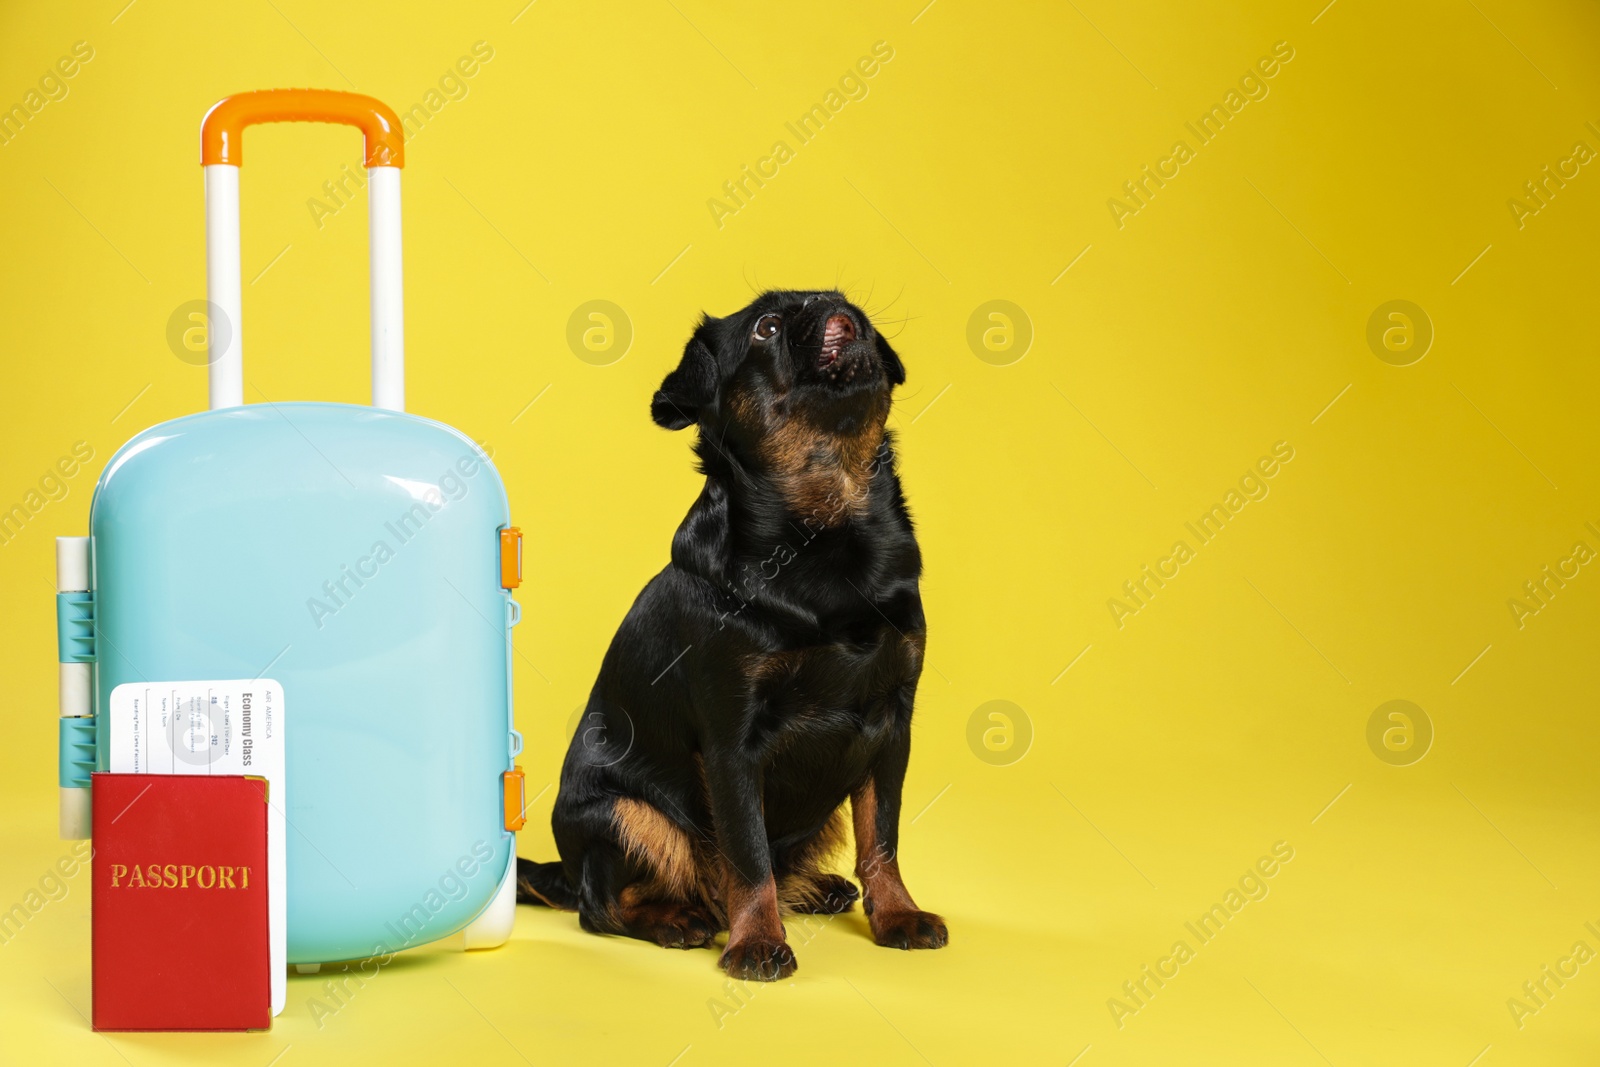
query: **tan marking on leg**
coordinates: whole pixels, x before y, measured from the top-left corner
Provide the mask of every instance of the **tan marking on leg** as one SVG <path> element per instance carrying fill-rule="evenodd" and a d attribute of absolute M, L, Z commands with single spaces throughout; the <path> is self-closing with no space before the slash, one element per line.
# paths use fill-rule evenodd
<path fill-rule="evenodd" d="M 797 966 L 793 952 L 786 940 L 784 928 L 779 916 L 776 885 L 770 875 L 760 883 L 750 886 L 730 863 L 725 863 L 725 898 L 730 924 L 729 938 L 718 963 L 734 979 L 773 981 L 793 974 Z"/>
<path fill-rule="evenodd" d="M 863 888 L 863 910 L 867 913 L 875 941 L 880 945 L 903 949 L 944 947 L 949 941 L 948 928 L 939 916 L 919 910 L 902 881 L 897 859 L 879 841 L 876 828 L 877 802 L 875 786 L 870 780 L 851 796 L 857 843 L 857 872 Z"/>
<path fill-rule="evenodd" d="M 652 805 L 632 798 L 619 798 L 614 802 L 613 819 L 620 841 L 629 857 L 647 866 L 654 874 L 655 880 L 666 894 L 679 899 L 691 899 L 698 880 L 692 844 L 687 834 Z"/>
<path fill-rule="evenodd" d="M 857 851 L 856 872 L 862 884 L 864 910 L 872 917 L 881 909 L 887 912 L 916 911 L 916 906 L 902 880 L 896 856 L 889 855 L 879 842 L 876 824 L 877 804 L 875 785 L 870 779 L 852 795 L 851 804 Z"/>
<path fill-rule="evenodd" d="M 776 884 L 770 875 L 764 882 L 751 886 L 730 865 L 726 865 L 723 894 L 729 923 L 729 946 L 752 940 L 783 941 L 784 932 L 779 913 Z"/>

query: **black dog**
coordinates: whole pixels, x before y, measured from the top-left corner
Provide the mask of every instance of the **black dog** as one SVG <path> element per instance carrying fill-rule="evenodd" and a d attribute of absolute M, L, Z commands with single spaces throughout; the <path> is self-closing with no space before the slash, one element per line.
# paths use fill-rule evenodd
<path fill-rule="evenodd" d="M 643 589 L 612 642 L 565 760 L 552 820 L 561 862 L 518 861 L 519 901 L 576 909 L 583 928 L 687 948 L 708 945 L 719 930 L 730 930 L 720 965 L 734 977 L 773 980 L 796 970 L 779 911 L 847 912 L 858 895 L 853 883 L 822 868 L 844 839 L 842 804 L 849 797 L 866 914 L 878 945 L 936 949 L 949 941 L 944 921 L 917 908 L 902 880 L 896 854 L 914 696 L 924 652 L 925 622 L 919 593 L 920 555 L 899 483 L 886 424 L 892 389 L 906 378 L 901 361 L 866 316 L 838 293 L 778 291 L 725 319 L 704 318 L 651 403 L 654 421 L 673 431 L 698 423 L 696 450 L 707 481 L 673 539 L 671 563 Z"/>

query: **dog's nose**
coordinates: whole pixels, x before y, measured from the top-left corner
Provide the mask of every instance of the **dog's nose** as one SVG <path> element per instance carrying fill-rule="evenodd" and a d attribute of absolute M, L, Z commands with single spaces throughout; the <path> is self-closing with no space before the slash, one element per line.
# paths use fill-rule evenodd
<path fill-rule="evenodd" d="M 824 367 L 833 365 L 840 357 L 843 347 L 856 339 L 856 326 L 850 317 L 839 312 L 830 316 L 824 324 L 823 339 L 819 358 Z"/>

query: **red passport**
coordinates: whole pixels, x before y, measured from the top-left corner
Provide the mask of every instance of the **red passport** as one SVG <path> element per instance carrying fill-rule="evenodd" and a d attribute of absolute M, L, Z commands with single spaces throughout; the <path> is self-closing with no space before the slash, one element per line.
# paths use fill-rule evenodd
<path fill-rule="evenodd" d="M 92 785 L 94 851 L 92 865 L 93 1026 L 95 1030 L 234 1031 L 269 1028 L 271 1016 L 267 859 L 267 781 L 255 776 L 152 775 L 96 773 Z"/>

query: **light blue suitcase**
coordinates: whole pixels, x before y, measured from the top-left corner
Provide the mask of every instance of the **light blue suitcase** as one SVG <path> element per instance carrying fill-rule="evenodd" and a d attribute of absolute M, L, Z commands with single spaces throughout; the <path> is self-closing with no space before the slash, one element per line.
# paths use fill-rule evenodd
<path fill-rule="evenodd" d="M 266 678 L 280 685 L 286 755 L 287 961 L 303 965 L 368 958 L 466 931 L 464 947 L 489 947 L 507 940 L 514 911 L 515 836 L 524 808 L 511 696 L 510 632 L 520 615 L 509 590 L 520 582 L 520 532 L 510 526 L 506 492 L 489 458 L 470 438 L 442 423 L 403 412 L 399 207 L 400 125 L 384 104 L 351 94 L 283 91 L 232 96 L 211 111 L 204 126 L 209 294 L 211 304 L 210 410 L 159 424 L 133 437 L 109 461 L 94 492 L 88 538 L 62 538 L 57 546 L 62 675 L 61 768 L 63 837 L 87 837 L 87 775 L 107 768 L 108 700 L 118 684 Z M 373 267 L 373 407 L 331 403 L 242 403 L 238 221 L 239 133 L 247 124 L 287 119 L 335 121 L 362 126 L 367 138 Z M 303 358 L 337 358 L 308 349 Z"/>

